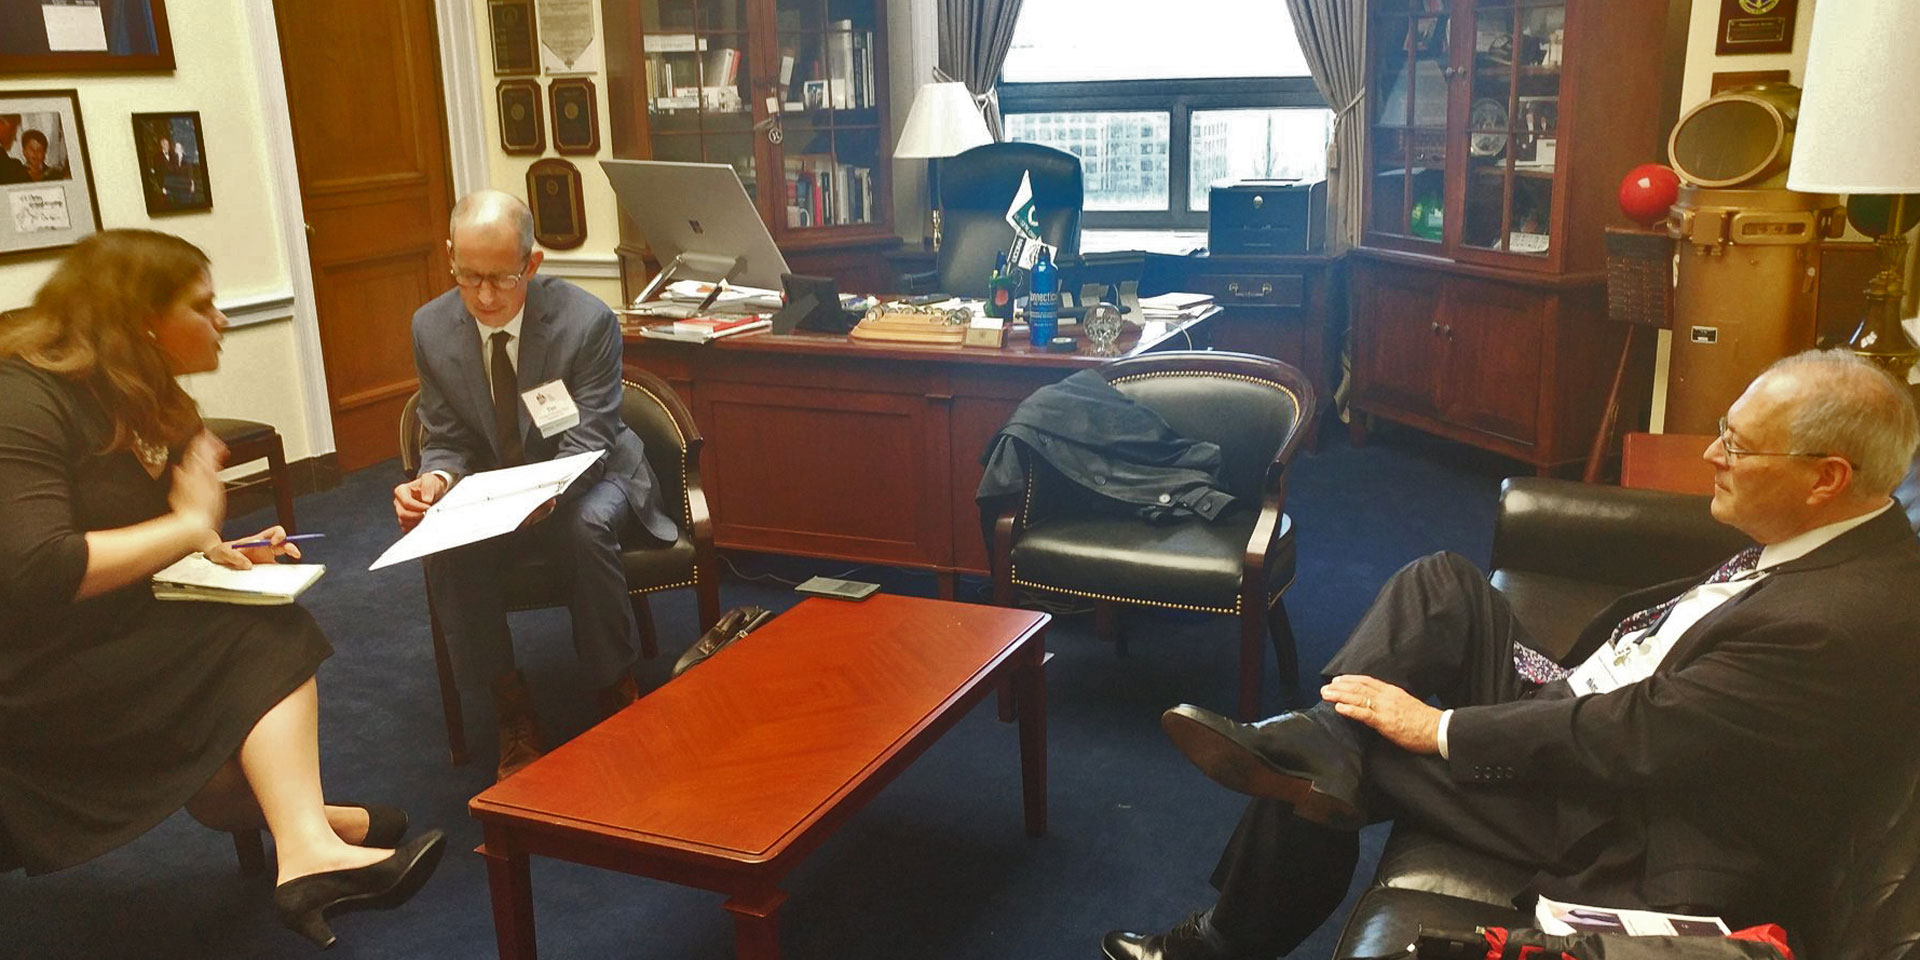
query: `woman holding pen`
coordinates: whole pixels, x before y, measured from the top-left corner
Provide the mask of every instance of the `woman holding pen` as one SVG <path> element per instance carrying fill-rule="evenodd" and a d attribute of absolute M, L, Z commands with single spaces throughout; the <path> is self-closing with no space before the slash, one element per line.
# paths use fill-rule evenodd
<path fill-rule="evenodd" d="M 432 873 L 445 843 L 438 830 L 404 842 L 406 815 L 390 808 L 324 803 L 319 774 L 315 669 L 332 650 L 309 614 L 297 605 L 262 607 L 154 600 L 150 575 L 193 551 L 239 568 L 300 553 L 277 526 L 248 539 L 266 543 L 237 549 L 219 538 L 226 500 L 218 474 L 226 450 L 202 428 L 195 404 L 173 378 L 216 368 L 225 318 L 214 305 L 206 255 L 184 240 L 152 231 L 110 230 L 90 236 L 69 252 L 27 308 L 0 319 L 0 734 L 0 864 L 44 873 L 83 862 L 130 841 L 181 807 L 220 831 L 265 826 L 274 836 L 278 875 L 273 898 L 282 922 L 324 947 L 334 941 L 324 916 L 330 908 L 371 901 L 387 906 L 406 898 Z"/>

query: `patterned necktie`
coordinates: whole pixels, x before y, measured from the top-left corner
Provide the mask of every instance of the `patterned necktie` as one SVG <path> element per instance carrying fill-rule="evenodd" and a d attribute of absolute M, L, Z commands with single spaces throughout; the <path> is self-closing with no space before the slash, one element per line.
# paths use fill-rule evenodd
<path fill-rule="evenodd" d="M 512 362 L 507 352 L 507 345 L 512 336 L 505 331 L 498 331 L 490 336 L 491 352 L 490 377 L 496 434 L 499 444 L 503 466 L 516 466 L 525 463 L 516 410 L 517 380 Z"/>
<path fill-rule="evenodd" d="M 1517 644 L 1512 651 L 1515 672 L 1524 679 L 1537 684 L 1543 684 L 1568 675 L 1571 671 L 1529 648 Z M 1616 626 L 1608 640 L 1611 644 L 1636 631 L 1648 630 L 1639 640 L 1644 640 L 1654 626 L 1683 598 L 1692 593 L 1690 589 L 1662 603 L 1629 615 Z M 1725 562 L 1703 581 L 1702 585 L 1725 583 L 1756 569 L 1762 548 L 1756 545 L 1746 548 Z"/>

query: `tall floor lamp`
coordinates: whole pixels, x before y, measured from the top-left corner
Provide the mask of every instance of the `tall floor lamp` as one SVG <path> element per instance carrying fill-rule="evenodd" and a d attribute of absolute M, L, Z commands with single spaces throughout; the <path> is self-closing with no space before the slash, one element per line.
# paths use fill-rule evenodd
<path fill-rule="evenodd" d="M 938 161 L 995 141 L 972 95 L 963 82 L 933 82 L 922 85 L 917 91 L 894 154 L 896 158 L 928 160 L 927 202 L 931 211 L 931 248 L 938 252 L 941 243 L 942 215 L 939 199 Z"/>
<path fill-rule="evenodd" d="M 1907 247 L 1905 214 L 1911 194 L 1920 193 L 1920 112 L 1914 108 L 1915 93 L 1920 90 L 1920 23 L 1913 0 L 1828 0 L 1815 6 L 1796 134 L 1787 188 L 1801 192 L 1858 195 L 1891 194 L 1889 218 L 1876 241 L 1881 269 L 1866 288 L 1866 311 L 1848 343 L 1848 348 L 1886 369 L 1904 384 L 1920 353 L 1901 326 Z"/>

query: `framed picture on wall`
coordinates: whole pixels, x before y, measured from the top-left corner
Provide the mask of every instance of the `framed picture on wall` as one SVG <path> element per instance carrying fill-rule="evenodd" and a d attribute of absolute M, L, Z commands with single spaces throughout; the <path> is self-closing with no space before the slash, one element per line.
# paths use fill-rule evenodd
<path fill-rule="evenodd" d="M 554 147 L 558 153 L 572 155 L 593 155 L 599 150 L 599 133 L 595 85 L 587 78 L 560 78 L 550 81 L 548 92 L 551 108 Z"/>
<path fill-rule="evenodd" d="M 538 74 L 540 67 L 537 38 L 538 34 L 533 0 L 488 0 L 489 27 L 494 73 L 499 76 Z"/>
<path fill-rule="evenodd" d="M 546 145 L 540 86 L 536 80 L 529 78 L 501 79 L 496 86 L 497 111 L 501 150 L 510 155 L 537 155 L 544 152 Z"/>
<path fill-rule="evenodd" d="M 39 0 L 0 0 L 0 74 L 148 71 L 172 70 L 175 66 L 164 0 L 116 0 L 50 3 Z"/>
<path fill-rule="evenodd" d="M 586 238 L 586 225 L 580 172 L 575 165 L 565 159 L 547 158 L 532 163 L 527 172 L 528 202 L 533 215 L 535 240 L 549 249 L 572 249 L 581 246 Z"/>
<path fill-rule="evenodd" d="M 212 202 L 200 113 L 194 112 L 132 114 L 132 124 L 146 209 L 151 216 L 212 209 Z"/>
<path fill-rule="evenodd" d="M 76 90 L 0 91 L 0 255 L 56 249 L 75 243 L 99 230 L 99 214 Z"/>

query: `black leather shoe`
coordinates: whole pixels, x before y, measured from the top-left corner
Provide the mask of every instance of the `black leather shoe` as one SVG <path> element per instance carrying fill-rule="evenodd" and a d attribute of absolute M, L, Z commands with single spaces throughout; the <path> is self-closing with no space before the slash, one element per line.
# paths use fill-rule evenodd
<path fill-rule="evenodd" d="M 1196 912 L 1183 920 L 1165 934 L 1147 935 L 1123 931 L 1111 931 L 1103 937 L 1102 946 L 1106 960 L 1238 960 L 1233 955 L 1219 951 L 1209 945 L 1203 932 L 1204 914 Z"/>
<path fill-rule="evenodd" d="M 1244 724 L 1191 705 L 1182 704 L 1163 713 L 1162 729 L 1193 764 L 1214 781 L 1236 792 L 1285 801 L 1292 806 L 1295 815 L 1312 822 L 1340 829 L 1359 829 L 1368 820 L 1360 805 L 1360 756 L 1353 746 L 1342 743 L 1313 717 L 1300 713 L 1289 713 L 1253 724 Z"/>
<path fill-rule="evenodd" d="M 281 922 L 325 950 L 337 941 L 327 922 L 327 912 L 368 907 L 387 909 L 407 901 L 433 873 L 444 851 L 445 837 L 440 830 L 430 830 L 395 851 L 390 857 L 364 867 L 324 872 L 301 877 L 276 886 L 272 897 Z"/>
<path fill-rule="evenodd" d="M 331 805 L 365 810 L 369 821 L 365 836 L 355 845 L 373 848 L 396 848 L 404 838 L 409 825 L 409 818 L 403 809 L 387 805 L 340 802 Z"/>

